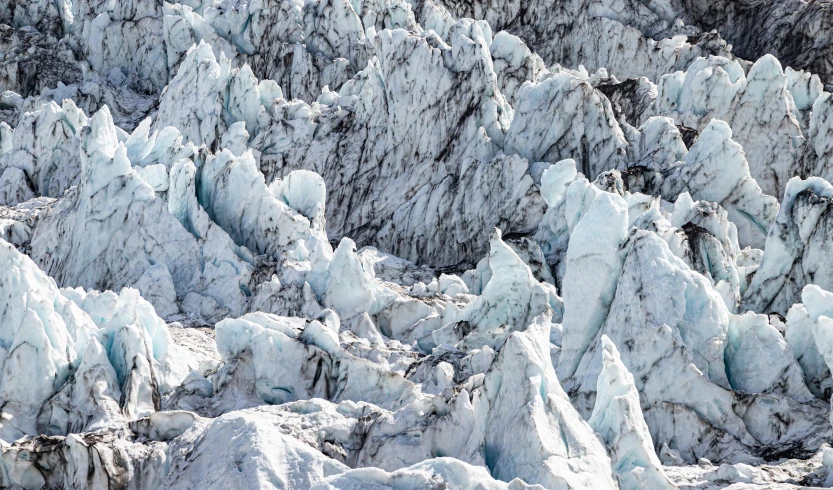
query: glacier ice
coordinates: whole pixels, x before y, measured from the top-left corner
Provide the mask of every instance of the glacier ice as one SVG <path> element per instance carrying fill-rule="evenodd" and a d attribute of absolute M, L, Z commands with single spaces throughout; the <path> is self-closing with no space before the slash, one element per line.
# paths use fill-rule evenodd
<path fill-rule="evenodd" d="M 756 60 L 746 74 L 739 62 L 720 57 L 698 58 L 686 71 L 663 76 L 659 83 L 656 113 L 674 118 L 680 124 L 703 131 L 715 118 L 727 123 L 731 127 L 734 138 L 742 147 L 749 164 L 751 175 L 767 195 L 781 196 L 790 177 L 798 172 L 798 148 L 804 139 L 798 119 L 798 110 L 788 88 L 788 78 L 778 60 L 770 54 Z"/>
<path fill-rule="evenodd" d="M 588 421 L 595 430 L 600 433 L 611 447 L 613 467 L 622 489 L 655 488 L 677 488 L 668 479 L 661 467 L 659 459 L 654 449 L 649 430 L 643 418 L 633 377 L 622 363 L 616 346 L 604 335 L 602 339 L 603 359 L 603 368 L 597 382 L 597 396 L 592 415 Z"/>
<path fill-rule="evenodd" d="M 17 174 L 18 191 L 10 190 L 11 195 L 2 201 L 2 205 L 15 205 L 22 201 L 13 194 L 24 192 L 23 197 L 30 195 L 59 197 L 70 187 L 76 184 L 80 174 L 80 160 L 77 150 L 77 135 L 88 122 L 87 117 L 71 100 L 67 100 L 61 107 L 53 102 L 43 105 L 39 110 L 25 113 L 11 135 L 10 147 L 0 157 L 0 166 L 3 170 L 3 179 L 10 184 Z"/>
<path fill-rule="evenodd" d="M 161 271 L 162 276 L 170 279 L 178 298 L 190 293 L 200 294 L 230 312 L 241 312 L 245 296 L 241 286 L 247 287 L 252 270 L 245 253 L 229 253 L 214 259 L 210 235 L 206 235 L 207 243 L 201 243 L 168 210 L 168 204 L 156 196 L 154 190 L 131 166 L 124 144 L 119 141 L 108 111 L 105 107 L 91 119 L 81 138 L 81 182 L 63 199 L 43 216 L 32 237 L 32 257 L 46 272 L 51 272 L 62 286 L 102 289 L 116 289 L 142 282 L 145 274 L 154 266 L 164 267 L 168 272 Z M 163 311 L 170 311 L 170 297 L 163 297 L 166 304 Z"/>
<path fill-rule="evenodd" d="M 533 275 L 530 269 L 512 249 L 502 241 L 500 230 L 496 229 L 491 238 L 488 264 L 492 275 L 480 294 L 461 309 L 456 309 L 453 305 L 446 308 L 441 319 L 443 326 L 430 334 L 434 345 L 453 345 L 459 348 L 476 348 L 486 345 L 495 348 L 513 331 L 541 321 L 548 322 L 561 320 L 562 302 L 552 285 L 539 282 Z"/>
<path fill-rule="evenodd" d="M 824 410 L 802 383 L 793 390 L 788 389 L 800 374 L 796 363 L 784 341 L 769 348 L 784 353 L 785 360 L 792 369 L 786 373 L 772 365 L 773 378 L 767 386 L 743 386 L 749 390 L 760 389 L 757 396 L 753 390 L 741 397 L 732 390 L 742 382 L 740 371 L 733 370 L 732 360 L 739 359 L 738 366 L 747 367 L 738 356 L 754 357 L 760 343 L 737 344 L 741 327 L 732 324 L 741 321 L 729 312 L 719 295 L 700 274 L 690 271 L 683 261 L 671 253 L 666 242 L 653 233 L 634 229 L 624 245 L 627 252 L 614 297 L 601 328 L 573 374 L 562 383 L 581 409 L 589 413 L 597 396 L 595 383 L 601 368 L 601 335 L 607 335 L 622 354 L 622 361 L 635 378 L 648 425 L 657 446 L 665 443 L 689 459 L 753 456 L 760 445 L 789 445 L 808 441 L 820 431 L 831 431 L 823 422 Z M 706 448 L 701 442 L 703 433 L 714 433 L 721 443 Z M 790 423 L 776 428 L 769 419 L 789 412 Z M 668 383 L 679 384 L 690 388 L 681 391 L 669 390 Z M 745 319 L 746 332 L 754 326 L 755 318 Z M 765 323 L 763 332 L 777 332 Z M 663 375 L 663 371 L 676 373 L 673 379 Z M 690 420 L 687 425 L 676 421 L 682 418 Z M 572 302 L 565 302 L 565 310 L 569 311 Z M 565 333 L 572 326 L 565 321 Z M 635 297 L 631 291 L 641 292 Z"/>
<path fill-rule="evenodd" d="M 674 167 L 664 179 L 662 196 L 673 199 L 682 192 L 688 192 L 692 198 L 707 200 L 721 204 L 729 214 L 728 218 L 736 225 L 739 241 L 742 245 L 763 248 L 766 234 L 778 211 L 778 202 L 775 198 L 763 193 L 756 180 L 750 174 L 749 167 L 744 158 L 742 147 L 732 139 L 732 131 L 726 123 L 718 120 L 713 120 L 703 130 L 685 157 L 682 164 Z M 720 167 L 719 177 L 715 167 Z"/>
<path fill-rule="evenodd" d="M 350 0 L 0 1 L 0 488 L 173 488 L 469 488 L 520 489 L 789 488 L 830 485 L 833 318 L 828 216 L 831 188 L 830 14 L 823 2 L 742 3 L 665 0 L 635 1 Z"/>
<path fill-rule="evenodd" d="M 818 177 L 811 177 L 805 180 L 794 176 L 789 182 L 778 214 L 769 231 L 760 265 L 744 298 L 744 307 L 757 312 L 774 311 L 785 315 L 793 304 L 799 303 L 802 289 L 808 284 L 815 284 L 827 290 L 833 287 L 825 270 L 829 267 L 826 260 L 820 259 L 829 244 L 826 218 L 829 199 L 833 192 L 833 185 Z"/>
<path fill-rule="evenodd" d="M 621 272 L 623 259 L 618 246 L 625 238 L 627 231 L 627 205 L 621 197 L 608 193 L 599 193 L 588 207 L 586 215 L 575 226 L 566 255 L 566 270 L 562 286 L 565 293 L 565 305 L 582 303 L 584 308 L 565 308 L 562 338 L 562 351 L 558 367 L 560 377 L 565 378 L 573 375 L 579 362 L 604 321 L 613 298 Z M 588 274 L 594 277 L 594 281 L 587 281 Z M 598 228 L 604 231 L 600 235 Z"/>
<path fill-rule="evenodd" d="M 199 367 L 198 359 L 173 342 L 166 324 L 156 314 L 152 305 L 140 297 L 138 290 L 125 288 L 118 295 L 112 292 L 86 291 L 80 288 L 62 290 L 29 259 L 6 242 L 2 242 L 4 290 L 10 294 L 4 298 L 2 361 L 3 369 L 2 381 L 4 422 L 0 432 L 3 440 L 10 442 L 25 434 L 63 436 L 70 432 L 94 431 L 106 427 L 126 427 L 126 422 L 153 413 L 160 408 L 162 397 L 180 383 L 191 370 Z"/>

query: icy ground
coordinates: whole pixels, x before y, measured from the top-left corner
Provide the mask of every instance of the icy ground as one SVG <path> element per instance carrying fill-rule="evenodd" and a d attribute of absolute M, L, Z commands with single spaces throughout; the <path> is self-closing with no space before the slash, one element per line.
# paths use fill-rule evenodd
<path fill-rule="evenodd" d="M 723 0 L 246 0 L 0 0 L 0 489 L 588 489 L 777 489 L 833 486 L 833 94 L 833 11 L 830 2 Z"/>

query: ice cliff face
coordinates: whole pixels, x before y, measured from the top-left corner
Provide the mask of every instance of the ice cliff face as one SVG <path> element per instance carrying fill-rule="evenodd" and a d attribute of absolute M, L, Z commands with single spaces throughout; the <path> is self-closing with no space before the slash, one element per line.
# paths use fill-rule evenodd
<path fill-rule="evenodd" d="M 833 152 L 829 10 L 825 4 L 651 1 L 258 0 L 90 1 L 0 0 L 0 488 L 509 489 L 795 488 L 833 483 L 831 394 L 833 387 L 833 270 L 830 259 Z"/>

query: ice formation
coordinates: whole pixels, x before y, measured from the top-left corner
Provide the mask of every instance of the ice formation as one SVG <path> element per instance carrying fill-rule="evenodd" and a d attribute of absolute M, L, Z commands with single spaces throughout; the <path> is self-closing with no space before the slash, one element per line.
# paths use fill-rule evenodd
<path fill-rule="evenodd" d="M 611 451 L 613 467 L 619 479 L 621 488 L 676 488 L 668 479 L 661 467 L 660 461 L 655 451 L 649 430 L 644 420 L 639 402 L 639 395 L 632 376 L 622 362 L 614 343 L 604 335 L 602 339 L 603 359 L 603 367 L 597 383 L 597 400 L 588 423 L 603 436 Z"/>
<path fill-rule="evenodd" d="M 365 489 L 554 489 L 791 488 L 833 485 L 833 240 L 833 116 L 830 8 L 823 2 L 773 2 L 457 0 L 182 0 L 174 1 L 0 0 L 0 487 L 18 489 Z"/>

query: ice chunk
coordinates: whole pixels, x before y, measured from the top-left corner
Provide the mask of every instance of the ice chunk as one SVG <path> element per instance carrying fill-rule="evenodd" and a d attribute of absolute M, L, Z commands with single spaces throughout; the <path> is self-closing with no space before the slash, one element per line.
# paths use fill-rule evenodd
<path fill-rule="evenodd" d="M 748 312 L 743 315 L 733 315 L 730 319 L 725 354 L 727 375 L 733 389 L 748 393 L 781 392 L 799 401 L 809 402 L 811 395 L 804 384 L 802 372 L 795 360 L 794 354 L 782 335 L 770 324 L 766 316 Z"/>
<path fill-rule="evenodd" d="M 788 66 L 785 70 L 785 74 L 787 78 L 789 91 L 792 96 L 798 110 L 803 111 L 810 109 L 815 101 L 823 92 L 823 85 L 818 75 L 804 70 L 795 70 Z"/>
<path fill-rule="evenodd" d="M 593 412 L 588 422 L 594 430 L 603 436 L 612 454 L 612 464 L 622 490 L 655 489 L 672 489 L 676 488 L 667 477 L 655 452 L 650 432 L 642 414 L 638 393 L 632 375 L 622 363 L 617 349 L 607 336 L 602 335 L 603 367 L 597 382 L 597 395 Z"/>
<path fill-rule="evenodd" d="M 607 335 L 619 350 L 623 363 L 633 375 L 647 422 L 656 445 L 667 444 L 689 462 L 700 457 L 719 458 L 740 458 L 756 445 L 806 444 L 810 449 L 819 443 L 818 434 L 831 430 L 825 419 L 826 411 L 817 399 L 808 397 L 800 378 L 796 384 L 796 367 L 789 350 L 775 329 L 766 324 L 762 332 L 732 330 L 732 346 L 726 346 L 731 317 L 722 299 L 705 278 L 691 270 L 668 249 L 668 244 L 653 232 L 633 230 L 628 240 L 621 248 L 627 252 L 614 297 L 601 329 L 581 360 L 573 376 L 561 380 L 580 412 L 590 414 L 596 395 L 596 382 L 602 367 L 601 334 Z M 761 395 L 746 394 L 738 395 L 731 391 L 726 364 L 748 355 L 756 358 L 772 349 L 782 366 L 794 366 L 787 371 L 789 382 L 777 381 Z M 721 433 L 719 447 L 702 445 L 697 434 L 716 433 Z M 768 421 L 788 413 L 793 423 L 775 428 Z M 740 375 L 743 361 L 729 372 Z M 767 371 L 772 379 L 780 374 Z M 672 378 L 663 373 L 676 372 Z M 737 411 L 739 404 L 747 408 Z"/>
<path fill-rule="evenodd" d="M 786 318 L 784 337 L 789 344 L 803 372 L 805 384 L 814 395 L 823 400 L 829 400 L 833 386 L 833 379 L 831 379 L 830 371 L 817 345 L 814 334 L 816 320 L 812 319 L 803 304 L 795 304 L 790 309 Z"/>
<path fill-rule="evenodd" d="M 24 171 L 15 167 L 7 167 L 0 175 L 0 204 L 7 206 L 13 206 L 36 197 L 28 182 Z"/>
<path fill-rule="evenodd" d="M 544 488 L 537 485 L 527 485 L 517 478 L 508 484 L 494 479 L 485 468 L 471 465 L 452 458 L 436 458 L 427 460 L 409 467 L 390 472 L 374 468 L 365 468 L 349 470 L 337 476 L 331 477 L 313 486 L 310 490 L 347 490 L 357 488 L 371 488 L 375 490 L 420 490 L 435 485 L 446 485 L 457 490 L 518 490 L 525 489 L 536 490 Z"/>
<path fill-rule="evenodd" d="M 686 155 L 683 163 L 672 169 L 663 182 L 663 198 L 674 199 L 682 192 L 688 192 L 693 199 L 713 201 L 720 204 L 727 210 L 730 220 L 738 227 L 738 239 L 741 246 L 751 246 L 762 249 L 770 224 L 774 221 L 779 209 L 778 202 L 774 197 L 765 195 L 750 174 L 743 147 L 732 140 L 732 131 L 726 122 L 712 120 Z"/>
<path fill-rule="evenodd" d="M 353 356 L 339 346 L 337 337 L 319 322 L 314 321 L 308 325 L 301 323 L 302 330 L 292 324 L 292 320 L 261 314 L 249 314 L 240 319 L 220 321 L 216 327 L 218 348 L 227 365 L 215 376 L 215 388 L 220 391 L 221 403 L 224 408 L 260 405 L 264 403 L 277 404 L 313 398 L 323 398 L 335 401 L 347 400 L 371 402 L 383 408 L 396 409 L 423 397 L 412 382 L 373 363 Z"/>
<path fill-rule="evenodd" d="M 213 156 L 209 156 L 202 166 L 197 193 L 200 204 L 204 207 L 211 219 L 226 231 L 238 245 L 244 246 L 257 253 L 280 257 L 282 249 L 304 238 L 310 226 L 309 220 L 291 208 L 269 191 L 250 151 L 245 152 L 241 157 L 235 157 L 229 150 L 224 150 Z"/>
<path fill-rule="evenodd" d="M 760 265 L 744 297 L 743 308 L 758 312 L 776 312 L 785 314 L 793 304 L 800 302 L 801 291 L 807 284 L 815 284 L 824 289 L 833 289 L 833 264 L 827 259 L 830 242 L 826 237 L 830 234 L 829 203 L 833 195 L 833 186 L 822 178 L 812 177 L 805 180 L 795 177 L 789 180 L 781 207 L 768 235 Z"/>
<path fill-rule="evenodd" d="M 120 289 L 137 283 L 151 266 L 162 263 L 168 269 L 177 297 L 185 297 L 190 291 L 210 294 L 227 311 L 240 312 L 245 296 L 240 284 L 247 285 L 250 277 L 250 266 L 227 251 L 225 264 L 216 263 L 212 258 L 221 254 L 201 246 L 197 239 L 168 210 L 168 203 L 156 197 L 154 191 L 132 168 L 123 144 L 119 142 L 109 111 L 105 107 L 94 116 L 83 130 L 81 152 L 82 176 L 81 183 L 43 217 L 32 238 L 32 258 L 63 286 L 79 286 L 91 289 Z M 163 311 L 170 306 L 159 305 Z M 212 266 L 203 268 L 204 262 Z"/>
<path fill-rule="evenodd" d="M 273 195 L 290 207 L 311 220 L 323 212 L 326 201 L 326 187 L 321 176 L 313 172 L 305 170 L 295 170 L 282 179 L 276 179 L 268 186 Z"/>
<path fill-rule="evenodd" d="M 579 221 L 571 235 L 566 260 L 566 273 L 564 277 L 564 309 L 562 350 L 558 368 L 559 375 L 563 380 L 574 373 L 582 357 L 604 322 L 615 293 L 624 258 L 619 251 L 619 245 L 627 236 L 628 213 L 626 204 L 621 197 L 608 193 L 601 193 L 591 203 L 586 215 Z"/>
<path fill-rule="evenodd" d="M 541 283 L 534 278 L 530 269 L 520 258 L 502 239 L 501 231 L 496 228 L 490 240 L 489 266 L 492 272 L 492 276 L 480 295 L 462 309 L 446 309 L 442 319 L 444 326 L 430 335 L 434 345 L 446 344 L 457 345 L 462 348 L 479 348 L 485 345 L 495 348 L 513 331 L 522 330 L 535 321 L 550 322 L 555 316 L 555 322 L 561 319 L 561 300 L 555 293 L 555 288 L 548 284 Z M 428 344 L 420 345 L 427 350 Z"/>
<path fill-rule="evenodd" d="M 322 454 L 301 441 L 282 432 L 281 428 L 256 412 L 235 412 L 201 424 L 195 424 L 173 443 L 171 449 L 172 458 L 170 467 L 176 471 L 170 471 L 160 486 L 173 489 L 210 488 L 268 488 L 269 482 L 285 485 L 289 488 L 308 488 L 328 477 L 349 470 L 347 466 Z"/>
<path fill-rule="evenodd" d="M 356 253 L 354 241 L 344 237 L 334 253 L 326 275 L 326 288 L 323 294 L 326 307 L 332 307 L 346 319 L 363 312 L 373 315 L 377 314 L 394 299 L 394 294 L 383 285 L 374 279 L 375 275 L 373 268 L 362 261 Z"/>
<path fill-rule="evenodd" d="M 567 158 L 572 158 L 582 162 L 581 172 L 589 178 L 594 178 L 603 171 L 617 166 L 616 161 L 621 158 L 628 143 L 622 131 L 616 122 L 608 99 L 594 89 L 590 84 L 567 73 L 559 73 L 538 83 L 528 83 L 521 87 L 517 97 L 519 101 L 515 108 L 515 115 L 506 137 L 505 151 L 515 153 L 534 161 L 548 161 L 554 163 Z M 554 119 L 541 116 L 554 113 L 559 115 Z M 570 107 L 570 112 L 562 110 Z"/>
<path fill-rule="evenodd" d="M 78 140 L 77 136 L 88 121 L 86 115 L 68 98 L 61 106 L 53 102 L 44 105 L 36 111 L 25 113 L 14 132 L 10 136 L 9 148 L 0 155 L 0 169 L 16 168 L 24 171 L 27 181 L 32 184 L 31 192 L 39 196 L 59 197 L 68 189 L 77 183 L 81 172 L 81 163 L 77 152 Z M 5 201 L 6 206 L 17 202 Z M 9 175 L 6 179 L 13 177 Z"/>
<path fill-rule="evenodd" d="M 42 404 L 59 391 L 75 370 L 96 329 L 89 317 L 75 304 L 60 293 L 54 281 L 41 272 L 33 262 L 5 241 L 0 240 L 0 261 L 5 265 L 0 271 L 3 294 L 0 321 L 0 356 L 2 367 L 0 374 L 0 396 L 5 402 L 3 408 L 4 418 L 0 432 L 0 438 L 9 441 L 26 434 L 37 435 L 36 418 Z"/>
<path fill-rule="evenodd" d="M 664 76 L 660 82 L 660 95 L 656 104 L 657 114 L 675 118 L 678 124 L 704 131 L 716 119 L 723 121 L 730 127 L 735 140 L 742 146 L 749 165 L 750 176 L 758 183 L 766 195 L 781 196 L 790 177 L 800 172 L 798 148 L 805 141 L 798 120 L 798 110 L 788 89 L 790 76 L 784 74 L 780 62 L 769 53 L 755 62 L 746 74 L 738 61 L 718 56 L 697 59 L 683 75 L 681 87 L 676 74 Z M 675 87 L 662 87 L 667 83 Z"/>

